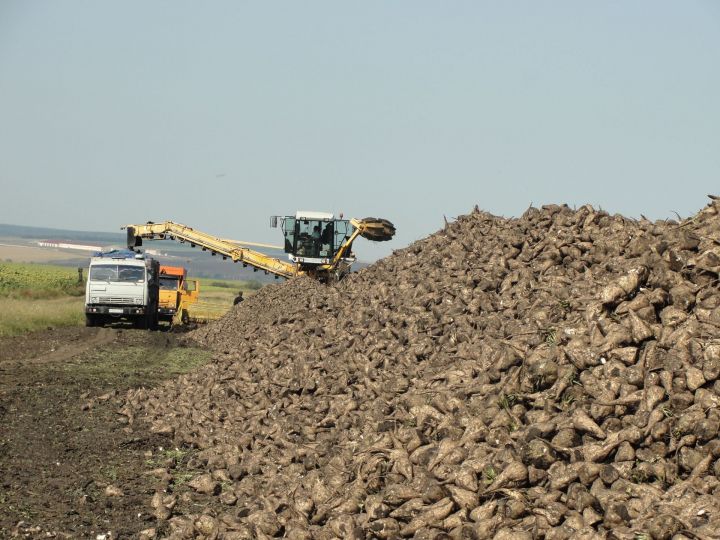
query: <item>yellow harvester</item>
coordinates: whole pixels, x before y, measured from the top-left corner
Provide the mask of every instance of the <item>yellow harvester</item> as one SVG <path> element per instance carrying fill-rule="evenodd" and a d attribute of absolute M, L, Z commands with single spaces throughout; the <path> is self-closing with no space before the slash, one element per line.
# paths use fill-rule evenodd
<path fill-rule="evenodd" d="M 184 225 L 168 221 L 159 223 L 151 222 L 126 226 L 128 247 L 132 249 L 142 245 L 143 239 L 170 239 L 179 241 L 231 260 L 278 277 L 290 278 L 295 276 L 306 275 L 326 282 L 338 279 L 348 272 L 355 259 L 352 249 L 353 242 L 359 236 L 371 241 L 388 241 L 395 235 L 395 227 L 389 220 L 378 218 L 352 219 L 337 219 L 330 213 L 299 211 L 293 216 L 272 216 L 270 226 L 281 227 L 284 237 L 284 250 L 288 256 L 288 260 L 282 260 L 250 248 L 242 243 L 213 236 Z"/>

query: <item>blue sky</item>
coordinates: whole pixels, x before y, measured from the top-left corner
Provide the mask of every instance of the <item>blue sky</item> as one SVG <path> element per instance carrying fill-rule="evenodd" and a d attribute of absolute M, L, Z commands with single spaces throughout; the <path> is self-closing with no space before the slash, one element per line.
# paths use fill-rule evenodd
<path fill-rule="evenodd" d="M 395 222 L 399 234 L 391 244 L 357 243 L 359 257 L 372 260 L 439 229 L 444 218 L 468 212 L 475 204 L 497 215 L 518 216 L 532 203 L 590 204 L 627 215 L 660 218 L 691 215 L 705 204 L 706 193 L 720 193 L 720 2 L 712 1 L 428 1 L 189 2 L 0 1 L 0 222 L 112 232 L 127 223 L 172 219 L 218 235 L 262 242 L 279 242 L 279 232 L 268 227 L 268 216 L 304 210 L 332 211 L 355 217 L 382 216 Z"/>

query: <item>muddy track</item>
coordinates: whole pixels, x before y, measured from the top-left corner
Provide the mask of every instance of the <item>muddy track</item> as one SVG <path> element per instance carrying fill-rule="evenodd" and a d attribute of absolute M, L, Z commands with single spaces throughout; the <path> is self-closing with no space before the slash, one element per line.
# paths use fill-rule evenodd
<path fill-rule="evenodd" d="M 113 328 L 76 328 L 45 331 L 18 337 L 0 339 L 0 507 L 0 537 L 45 538 L 48 534 L 63 538 L 91 538 L 112 531 L 112 538 L 132 538 L 148 525 L 147 498 L 154 490 L 154 477 L 142 474 L 160 447 L 168 448 L 166 437 L 147 433 L 140 424 L 131 428 L 117 421 L 118 395 L 131 387 L 152 385 L 169 376 L 167 365 L 181 353 L 186 357 L 193 354 L 193 349 L 179 345 L 177 337 L 172 334 Z"/>
<path fill-rule="evenodd" d="M 49 351 L 42 353 L 35 357 L 24 361 L 25 364 L 31 364 L 61 362 L 71 359 L 80 355 L 84 352 L 90 349 L 102 347 L 111 343 L 117 339 L 118 335 L 118 331 L 110 328 L 86 328 L 84 332 L 80 332 L 77 340 L 68 342 L 61 342 L 57 345 L 52 345 Z"/>
<path fill-rule="evenodd" d="M 68 328 L 50 328 L 46 331 L 27 334 L 16 336 L 0 338 L 0 366 L 6 363 L 29 362 L 52 362 L 71 358 L 92 347 L 102 346 L 111 342 L 116 336 L 117 330 L 106 328 L 66 327 Z"/>

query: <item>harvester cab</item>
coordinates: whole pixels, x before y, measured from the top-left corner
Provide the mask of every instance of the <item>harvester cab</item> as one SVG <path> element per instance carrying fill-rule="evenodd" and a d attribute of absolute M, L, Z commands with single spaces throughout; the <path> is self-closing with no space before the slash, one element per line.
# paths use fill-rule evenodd
<path fill-rule="evenodd" d="M 272 223 L 275 227 L 279 221 L 285 239 L 284 244 L 284 250 L 292 262 L 308 265 L 315 265 L 330 264 L 343 243 L 350 237 L 353 229 L 350 225 L 349 220 L 335 219 L 333 214 L 329 213 L 299 211 L 293 216 L 274 216 Z M 355 259 L 349 248 L 343 258 L 344 262 L 352 263 Z"/>
<path fill-rule="evenodd" d="M 359 236 L 375 241 L 388 241 L 395 235 L 395 227 L 387 220 L 374 218 L 356 219 L 336 219 L 333 213 L 299 211 L 293 216 L 271 216 L 271 227 L 281 227 L 284 237 L 284 251 L 288 254 L 288 258 L 302 269 L 312 274 L 316 271 L 326 271 L 336 270 L 347 271 L 355 260 L 352 250 L 352 243 Z"/>

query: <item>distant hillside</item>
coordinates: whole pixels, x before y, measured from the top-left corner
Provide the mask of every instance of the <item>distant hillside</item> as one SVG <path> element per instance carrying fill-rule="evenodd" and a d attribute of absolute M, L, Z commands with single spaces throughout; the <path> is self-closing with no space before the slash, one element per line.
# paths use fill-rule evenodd
<path fill-rule="evenodd" d="M 27 226 L 4 224 L 0 224 L 0 237 L 13 237 L 31 239 L 60 239 L 76 241 L 91 241 L 100 243 L 104 245 L 109 244 L 125 245 L 126 237 L 122 232 L 115 233 L 88 231 L 79 231 L 60 229 Z"/>

